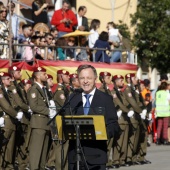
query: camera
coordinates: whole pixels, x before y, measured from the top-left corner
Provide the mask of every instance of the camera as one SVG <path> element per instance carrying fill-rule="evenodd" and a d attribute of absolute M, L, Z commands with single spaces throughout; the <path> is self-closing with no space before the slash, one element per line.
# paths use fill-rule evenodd
<path fill-rule="evenodd" d="M 65 27 L 70 28 L 70 21 L 68 19 L 65 23 Z"/>

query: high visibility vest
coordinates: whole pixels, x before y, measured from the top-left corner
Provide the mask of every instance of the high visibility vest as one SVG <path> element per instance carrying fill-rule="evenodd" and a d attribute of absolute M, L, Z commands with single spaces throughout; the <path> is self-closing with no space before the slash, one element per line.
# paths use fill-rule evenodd
<path fill-rule="evenodd" d="M 169 92 L 164 90 L 159 90 L 161 91 L 156 92 L 156 113 L 157 117 L 169 117 L 170 115 L 170 111 L 169 102 L 168 98 Z"/>

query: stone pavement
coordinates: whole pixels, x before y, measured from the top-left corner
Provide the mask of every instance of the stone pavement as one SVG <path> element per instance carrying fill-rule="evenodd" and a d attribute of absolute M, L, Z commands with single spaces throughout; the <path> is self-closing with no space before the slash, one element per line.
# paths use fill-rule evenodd
<path fill-rule="evenodd" d="M 150 144 L 152 145 L 146 149 L 148 149 L 148 153 L 147 154 L 146 159 L 152 162 L 152 164 L 138 165 L 127 167 L 121 167 L 117 169 L 120 170 L 170 170 L 170 145 L 168 146 L 160 145 L 158 146 L 154 144 Z M 112 170 L 114 169 L 109 169 Z"/>

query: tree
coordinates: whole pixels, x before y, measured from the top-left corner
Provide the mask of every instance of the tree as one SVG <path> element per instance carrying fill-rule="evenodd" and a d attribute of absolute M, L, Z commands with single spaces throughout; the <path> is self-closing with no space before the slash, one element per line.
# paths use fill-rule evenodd
<path fill-rule="evenodd" d="M 133 44 L 136 48 L 136 52 L 138 55 L 139 63 L 141 66 L 144 64 L 144 60 L 147 64 L 147 66 L 151 66 L 153 68 L 157 68 L 160 72 L 161 73 L 166 73 L 170 71 L 169 62 L 170 64 L 170 0 L 140 0 L 138 1 L 137 12 L 133 15 L 131 15 L 132 20 L 131 21 L 132 26 L 136 26 L 135 31 L 133 39 Z"/>

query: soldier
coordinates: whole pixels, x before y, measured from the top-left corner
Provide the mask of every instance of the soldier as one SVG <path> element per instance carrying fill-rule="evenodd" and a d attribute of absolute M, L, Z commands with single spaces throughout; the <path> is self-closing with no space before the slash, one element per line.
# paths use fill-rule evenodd
<path fill-rule="evenodd" d="M 12 91 L 14 99 L 17 104 L 23 112 L 24 114 L 21 121 L 22 125 L 22 129 L 16 131 L 16 144 L 17 150 L 16 155 L 18 162 L 18 166 L 21 170 L 26 168 L 27 167 L 28 159 L 27 154 L 25 148 L 25 139 L 27 135 L 28 127 L 32 111 L 31 110 L 28 105 L 28 103 L 25 91 L 24 91 L 22 83 L 18 84 L 17 81 L 21 81 L 21 70 L 19 67 L 15 66 L 11 66 L 8 71 L 12 78 L 11 81 L 11 85 L 9 88 L 10 91 Z M 21 133 L 22 130 L 22 134 Z M 20 136 L 22 135 L 22 137 Z"/>
<path fill-rule="evenodd" d="M 116 75 L 112 77 L 112 80 L 114 84 L 114 87 L 111 93 L 113 97 L 113 101 L 115 105 L 117 111 L 118 121 L 121 131 L 120 136 L 116 136 L 118 137 L 114 139 L 113 148 L 113 161 L 112 168 L 119 168 L 119 166 L 124 166 L 128 167 L 129 165 L 130 164 L 126 163 L 127 150 L 128 138 L 129 126 L 128 122 L 128 118 L 127 114 L 130 112 L 134 113 L 134 112 L 127 101 L 124 95 L 123 94 L 124 81 L 124 77 L 121 75 Z"/>
<path fill-rule="evenodd" d="M 69 85 L 70 81 L 69 76 L 69 72 L 65 70 L 58 70 L 57 73 L 57 80 L 58 84 L 56 90 L 54 94 L 54 100 L 56 104 L 56 105 L 58 108 L 59 110 L 62 107 L 66 99 L 69 94 L 69 90 L 67 86 Z"/>
<path fill-rule="evenodd" d="M 27 95 L 30 106 L 33 112 L 30 122 L 31 132 L 31 136 L 29 146 L 29 153 L 30 159 L 29 163 L 30 167 L 31 170 L 37 170 L 35 169 L 43 170 L 45 169 L 45 165 L 47 153 L 49 138 L 50 130 L 48 125 L 47 124 L 49 120 L 49 118 L 53 118 L 56 114 L 56 110 L 49 108 L 50 106 L 54 107 L 54 105 L 52 106 L 49 101 L 48 99 L 47 90 L 43 84 L 47 82 L 47 78 L 46 69 L 45 69 L 41 67 L 36 67 L 34 71 L 34 76 L 35 82 L 28 92 Z"/>
<path fill-rule="evenodd" d="M 4 123 L 4 127 L 0 127 L 4 130 L 4 137 L 9 140 L 8 141 L 2 148 L 2 152 L 0 155 L 0 166 L 2 170 L 5 170 L 14 169 L 13 156 L 15 140 L 15 137 L 16 125 L 22 118 L 23 114 L 14 99 L 14 95 L 16 95 L 8 89 L 11 85 L 11 78 L 10 74 L 3 72 L 1 72 L 0 75 L 1 79 L 0 98 L 0 106 L 1 112 L 3 112 Z"/>
<path fill-rule="evenodd" d="M 51 99 L 53 99 L 53 94 L 52 89 L 53 85 L 54 87 L 53 76 L 49 74 L 47 74 L 47 82 L 48 92 Z"/>
<path fill-rule="evenodd" d="M 125 79 L 127 83 L 127 85 L 124 91 L 124 96 L 125 94 L 126 99 L 133 109 L 134 110 L 133 114 L 132 112 L 127 113 L 130 120 L 130 122 L 129 129 L 130 127 L 129 133 L 128 150 L 127 156 L 127 160 L 126 160 L 128 164 L 132 165 L 137 164 L 135 165 L 139 165 L 142 164 L 138 161 L 137 160 L 137 150 L 139 139 L 140 132 L 140 128 L 139 123 L 141 119 L 145 119 L 147 111 L 146 109 L 142 108 L 138 105 L 137 96 L 136 96 L 137 94 L 135 90 L 135 86 L 137 85 L 137 79 L 135 74 L 134 73 L 130 73 L 125 75 Z"/>
<path fill-rule="evenodd" d="M 151 111 L 151 102 L 150 98 L 148 99 L 150 100 L 145 100 L 145 98 L 144 99 L 142 95 L 141 91 L 142 92 L 140 87 L 140 83 L 138 80 L 138 83 L 136 87 L 136 96 L 137 102 L 140 107 L 144 109 L 147 108 L 147 114 L 145 118 L 144 119 L 141 115 L 141 118 L 139 122 L 140 129 L 139 142 L 137 150 L 138 152 L 138 158 L 137 156 L 138 162 L 140 162 L 142 164 L 148 164 L 152 163 L 150 161 L 145 159 L 145 158 L 147 151 L 147 135 L 148 137 L 147 128 L 148 126 L 150 121 L 152 120 L 152 114 L 150 113 Z M 149 80 L 145 81 L 145 82 L 149 82 L 147 81 Z M 148 95 L 144 96 L 146 95 L 143 96 L 146 97 Z M 148 96 L 150 97 L 151 97 L 152 96 Z"/>
<path fill-rule="evenodd" d="M 68 88 L 68 87 L 70 83 L 69 72 L 65 70 L 58 70 L 57 73 L 57 79 L 58 85 L 54 94 L 54 100 L 58 109 L 60 109 L 64 104 L 64 103 L 70 92 Z M 55 153 L 56 153 L 55 157 L 56 169 L 60 170 L 61 168 L 62 165 L 64 169 L 65 170 L 69 169 L 68 168 L 68 160 L 67 156 L 68 150 L 68 141 L 58 141 L 58 142 L 55 148 Z M 63 148 L 64 150 L 64 158 L 62 163 L 61 161 L 61 153 Z"/>
<path fill-rule="evenodd" d="M 50 143 L 51 146 L 48 154 L 47 161 L 45 169 L 48 170 L 53 170 L 53 169 L 55 170 L 55 151 L 56 143 L 55 145 L 57 138 L 57 131 L 56 127 L 55 118 L 54 121 L 52 121 L 50 125 L 51 135 L 52 141 Z M 48 92 L 51 99 L 53 100 L 53 93 L 51 89 L 52 88 L 54 84 L 53 80 L 53 76 L 49 74 L 47 74 L 47 82 Z"/>
<path fill-rule="evenodd" d="M 99 79 L 102 84 L 100 88 L 99 89 L 99 90 L 108 94 L 111 95 L 111 93 L 108 86 L 111 84 L 111 73 L 107 72 L 100 72 L 99 77 Z"/>
<path fill-rule="evenodd" d="M 74 73 L 75 74 L 71 74 L 69 75 L 70 79 L 70 85 L 71 91 L 75 91 L 73 90 L 76 89 L 80 88 L 80 87 L 78 79 L 78 75 Z"/>
<path fill-rule="evenodd" d="M 111 84 L 111 73 L 107 72 L 100 72 L 99 77 L 100 82 L 102 83 L 99 89 L 101 91 L 107 94 L 111 95 L 111 92 L 108 86 Z M 112 160 L 110 160 L 110 155 L 112 148 L 113 144 L 113 140 L 115 139 L 112 138 L 108 140 L 107 144 L 107 148 L 108 152 L 107 153 L 108 159 L 107 166 L 108 168 L 112 168 Z"/>

